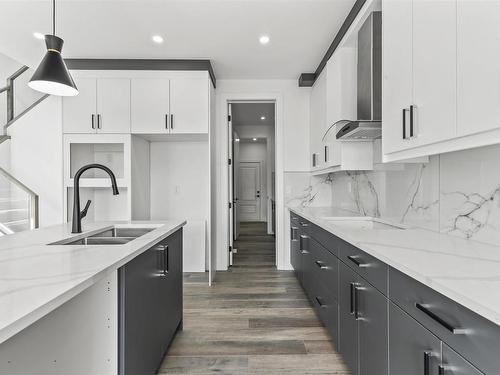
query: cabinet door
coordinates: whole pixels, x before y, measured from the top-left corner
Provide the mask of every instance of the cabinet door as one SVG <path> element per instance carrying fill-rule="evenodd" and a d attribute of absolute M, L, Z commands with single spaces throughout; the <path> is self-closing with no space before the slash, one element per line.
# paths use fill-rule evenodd
<path fill-rule="evenodd" d="M 456 0 L 413 0 L 413 100 L 411 104 L 415 105 L 414 116 L 414 130 L 415 138 L 409 141 L 419 146 L 453 138 L 456 134 L 456 32 Z"/>
<path fill-rule="evenodd" d="M 157 249 L 153 248 L 138 256 L 121 268 L 119 273 L 120 287 L 120 305 L 119 314 L 120 318 L 119 347 L 119 374 L 124 375 L 134 375 L 138 374 L 151 375 L 155 373 L 162 359 L 162 352 L 157 338 L 158 324 L 157 315 L 160 275 Z"/>
<path fill-rule="evenodd" d="M 209 82 L 205 79 L 170 79 L 170 108 L 171 118 L 170 129 L 172 133 L 208 133 L 209 111 Z"/>
<path fill-rule="evenodd" d="M 310 300 L 314 298 L 314 271 L 312 263 L 312 259 L 309 247 L 309 236 L 301 232 L 300 239 L 300 243 L 301 255 L 300 264 L 301 266 L 300 271 L 300 275 L 302 286 Z"/>
<path fill-rule="evenodd" d="M 500 1 L 485 1 L 457 0 L 457 50 L 458 64 L 457 79 L 458 135 L 463 135 L 475 133 L 500 127 L 500 70 L 498 66 L 500 53 Z"/>
<path fill-rule="evenodd" d="M 300 266 L 300 260 L 301 254 L 300 256 L 299 235 L 299 230 L 298 225 L 296 225 L 292 220 L 291 222 L 290 231 L 291 235 L 290 244 L 290 251 L 291 263 L 293 267 L 296 272 L 299 270 Z"/>
<path fill-rule="evenodd" d="M 311 158 L 311 167 L 318 167 L 324 163 L 323 155 L 324 155 L 322 139 L 324 134 L 326 125 L 326 99 L 327 101 L 326 93 L 327 81 L 326 83 L 327 70 L 325 70 L 315 82 L 311 92 L 310 103 L 310 148 L 311 154 L 318 154 L 315 158 L 316 164 L 313 163 L 313 158 Z"/>
<path fill-rule="evenodd" d="M 442 345 L 442 360 L 441 371 L 439 375 L 485 375 L 477 369 L 462 357 L 444 343 Z"/>
<path fill-rule="evenodd" d="M 343 356 L 343 358 L 350 370 L 352 375 L 359 375 L 359 370 L 358 355 L 359 350 L 358 343 L 358 323 L 356 315 L 356 309 L 355 292 L 354 288 L 358 287 L 358 276 L 348 267 L 339 261 L 340 279 L 340 305 L 339 322 L 340 344 L 340 352 Z"/>
<path fill-rule="evenodd" d="M 441 362 L 441 344 L 440 340 L 424 327 L 394 304 L 390 302 L 389 307 L 389 365 L 391 374 L 420 375 L 424 374 L 433 375 L 438 375 L 438 367 Z"/>
<path fill-rule="evenodd" d="M 131 80 L 131 133 L 147 134 L 168 133 L 170 124 L 169 113 L 170 113 L 169 104 L 169 79 L 149 79 L 135 78 Z"/>
<path fill-rule="evenodd" d="M 63 128 L 65 133 L 95 133 L 97 124 L 96 113 L 96 79 L 92 78 L 80 78 L 76 77 L 75 82 L 79 91 L 79 95 L 72 97 L 64 97 L 62 102 L 63 112 Z"/>
<path fill-rule="evenodd" d="M 97 112 L 98 116 L 97 131 L 100 133 L 130 133 L 130 79 L 106 79 L 97 79 Z"/>
<path fill-rule="evenodd" d="M 359 317 L 359 351 L 360 375 L 370 375 L 374 374 L 381 375 L 388 375 L 388 301 L 386 297 L 366 281 L 361 281 L 360 285 L 357 290 L 359 305 L 357 306 Z"/>
<path fill-rule="evenodd" d="M 382 142 L 384 154 L 399 151 L 409 147 L 412 140 L 403 138 L 403 120 L 404 110 L 409 108 L 412 100 L 412 1 L 392 0 L 382 0 L 383 28 L 383 59 L 382 122 Z M 409 121 L 408 115 L 405 122 Z"/>

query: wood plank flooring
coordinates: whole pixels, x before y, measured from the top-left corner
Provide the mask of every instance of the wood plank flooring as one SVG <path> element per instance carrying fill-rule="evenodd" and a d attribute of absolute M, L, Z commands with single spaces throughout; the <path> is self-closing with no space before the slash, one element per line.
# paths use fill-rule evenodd
<path fill-rule="evenodd" d="M 206 274 L 189 274 L 185 276 L 184 293 L 184 329 L 177 334 L 158 373 L 163 374 L 284 374 L 290 375 L 307 374 L 349 374 L 341 358 L 333 347 L 327 332 L 321 325 L 295 277 L 291 271 L 277 271 L 275 267 L 274 237 L 266 235 L 266 223 L 242 223 L 240 236 L 234 245 L 238 252 L 234 257 L 234 265 L 228 272 L 217 272 L 214 286 L 208 288 Z"/>

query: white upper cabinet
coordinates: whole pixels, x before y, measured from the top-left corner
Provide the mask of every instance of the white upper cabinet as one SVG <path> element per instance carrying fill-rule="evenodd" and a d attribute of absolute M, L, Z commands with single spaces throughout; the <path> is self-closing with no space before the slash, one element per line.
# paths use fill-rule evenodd
<path fill-rule="evenodd" d="M 457 82 L 458 96 L 457 100 L 458 108 L 458 135 L 462 136 L 499 128 L 500 124 L 500 21 L 500 1 L 485 1 L 459 0 L 457 4 L 457 29 L 458 33 L 457 42 L 458 69 Z"/>
<path fill-rule="evenodd" d="M 325 69 L 315 82 L 311 90 L 310 103 L 310 137 L 311 165 L 312 169 L 317 168 L 324 164 L 324 147 L 322 143 L 322 138 L 325 132 L 326 124 L 326 115 L 327 101 L 326 84 L 327 70 Z"/>
<path fill-rule="evenodd" d="M 187 134 L 208 133 L 209 119 L 209 80 L 202 78 L 187 78 L 153 79 L 133 78 L 132 83 L 132 110 L 132 123 L 131 127 L 132 133 L 141 134 Z"/>
<path fill-rule="evenodd" d="M 130 133 L 130 79 L 114 78 L 97 79 L 97 133 Z"/>
<path fill-rule="evenodd" d="M 168 133 L 170 126 L 170 108 L 169 79 L 140 78 L 134 78 L 131 82 L 131 133 L 157 134 Z"/>
<path fill-rule="evenodd" d="M 453 138 L 456 133 L 456 0 L 414 0 L 410 1 L 392 0 L 383 0 L 383 108 L 382 112 L 383 126 L 383 152 L 386 154 L 405 150 Z"/>
<path fill-rule="evenodd" d="M 453 138 L 456 133 L 456 0 L 413 0 L 413 99 L 411 103 L 414 107 L 414 139 L 409 139 L 410 143 L 414 141 L 418 146 Z"/>
<path fill-rule="evenodd" d="M 63 97 L 63 125 L 65 133 L 96 133 L 96 107 L 97 99 L 96 78 L 75 78 L 75 82 L 79 90 L 79 94 L 74 97 Z"/>
<path fill-rule="evenodd" d="M 65 133 L 130 133 L 130 79 L 113 79 L 77 78 L 76 83 L 80 93 L 74 97 L 67 97 L 63 98 L 63 125 Z"/>
<path fill-rule="evenodd" d="M 172 133 L 182 133 L 186 134 L 193 133 L 208 133 L 209 119 L 209 82 L 205 79 L 198 79 L 176 78 L 170 80 L 170 128 Z"/>

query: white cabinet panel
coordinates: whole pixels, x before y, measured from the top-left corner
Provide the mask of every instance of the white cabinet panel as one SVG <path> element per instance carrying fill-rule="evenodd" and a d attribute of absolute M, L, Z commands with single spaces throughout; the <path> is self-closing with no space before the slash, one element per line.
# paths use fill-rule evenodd
<path fill-rule="evenodd" d="M 131 133 L 151 134 L 162 133 L 168 133 L 170 124 L 169 115 L 169 79 L 164 79 L 134 78 L 131 82 Z"/>
<path fill-rule="evenodd" d="M 317 154 L 316 161 L 316 165 L 313 165 L 313 159 L 311 156 L 311 167 L 317 167 L 324 163 L 323 154 L 322 138 L 324 134 L 326 125 L 326 109 L 327 105 L 326 98 L 326 82 L 327 72 L 325 69 L 315 82 L 311 92 L 310 103 L 310 146 L 311 154 Z"/>
<path fill-rule="evenodd" d="M 500 128 L 500 21 L 500 1 L 472 0 L 458 0 L 457 7 L 457 49 L 458 65 L 457 84 L 458 96 L 457 100 L 458 108 L 457 128 L 459 136 L 475 133 L 487 130 Z"/>
<path fill-rule="evenodd" d="M 389 153 L 402 150 L 408 147 L 408 141 L 403 138 L 403 110 L 411 105 L 412 97 L 412 1 L 384 0 L 382 4 L 383 24 L 383 75 L 382 124 L 383 153 Z"/>
<path fill-rule="evenodd" d="M 180 78 L 170 80 L 170 95 L 171 133 L 208 133 L 209 111 L 209 89 L 207 79 L 192 79 Z"/>
<path fill-rule="evenodd" d="M 130 79 L 122 79 L 106 78 L 97 80 L 97 112 L 99 116 L 98 121 L 98 133 L 130 133 Z"/>
<path fill-rule="evenodd" d="M 414 119 L 416 137 L 408 142 L 419 146 L 453 138 L 456 132 L 456 0 L 413 0 L 413 99 L 412 104 L 416 107 Z"/>
<path fill-rule="evenodd" d="M 79 91 L 79 95 L 72 97 L 63 97 L 63 125 L 65 133 L 95 133 L 96 121 L 96 78 L 74 78 Z M 94 116 L 94 129 L 93 127 L 92 116 Z"/>

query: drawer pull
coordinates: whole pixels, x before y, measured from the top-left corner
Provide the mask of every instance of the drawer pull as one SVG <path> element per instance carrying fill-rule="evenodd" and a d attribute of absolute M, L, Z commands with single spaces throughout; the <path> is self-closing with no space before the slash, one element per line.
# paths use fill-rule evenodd
<path fill-rule="evenodd" d="M 322 270 L 327 270 L 328 268 L 323 262 L 319 261 L 315 261 L 315 264 Z"/>
<path fill-rule="evenodd" d="M 424 353 L 424 375 L 430 375 L 430 364 L 431 352 L 427 351 L 425 352 Z"/>
<path fill-rule="evenodd" d="M 309 251 L 305 250 L 301 250 L 301 254 L 305 255 L 309 254 Z"/>
<path fill-rule="evenodd" d="M 449 368 L 445 366 L 439 365 L 438 368 L 438 375 L 445 375 L 445 371 L 449 369 Z"/>
<path fill-rule="evenodd" d="M 327 306 L 327 305 L 323 303 L 320 297 L 315 297 L 316 300 L 320 307 L 321 308 L 326 308 Z"/>
<path fill-rule="evenodd" d="M 298 228 L 296 227 L 291 227 L 291 240 L 293 241 L 297 241 L 296 232 L 297 234 Z"/>
<path fill-rule="evenodd" d="M 416 308 L 438 323 L 445 328 L 450 332 L 453 334 L 466 334 L 466 330 L 461 328 L 456 328 L 431 311 L 422 304 L 418 303 L 415 303 Z"/>
<path fill-rule="evenodd" d="M 356 288 L 357 290 L 356 285 L 355 283 L 350 283 L 350 314 L 353 315 L 357 316 L 356 309 L 357 311 L 357 300 L 356 293 L 357 295 Z"/>
<path fill-rule="evenodd" d="M 303 227 L 307 227 L 310 225 L 308 223 L 304 222 L 300 222 L 300 225 Z"/>
<path fill-rule="evenodd" d="M 354 256 L 347 256 L 347 258 L 359 267 L 366 267 L 369 265 L 367 264 L 363 263 L 358 260 L 358 257 Z"/>
<path fill-rule="evenodd" d="M 306 235 L 300 235 L 299 242 L 299 246 L 300 250 L 303 250 L 305 246 L 304 245 L 304 241 L 308 239 L 310 237 Z"/>

